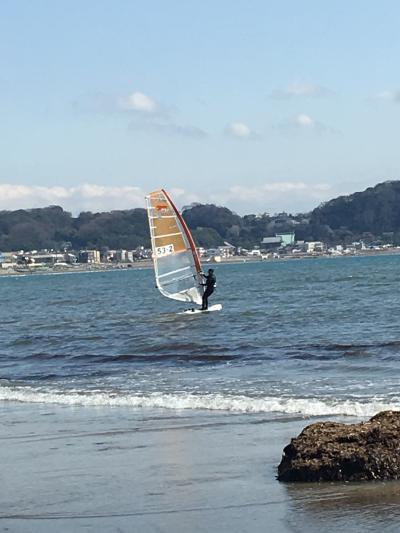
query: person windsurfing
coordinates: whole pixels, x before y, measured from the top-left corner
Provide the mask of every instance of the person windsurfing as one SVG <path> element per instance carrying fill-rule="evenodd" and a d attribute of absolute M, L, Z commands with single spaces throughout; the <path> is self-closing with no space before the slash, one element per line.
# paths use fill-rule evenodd
<path fill-rule="evenodd" d="M 208 309 L 208 299 L 209 297 L 214 291 L 216 283 L 216 278 L 214 274 L 214 270 L 210 268 L 209 270 L 208 268 L 208 275 L 207 275 L 202 272 L 201 273 L 204 278 L 205 282 L 203 285 L 205 286 L 205 290 L 203 295 L 202 298 L 202 306 L 201 310 L 203 311 Z"/>

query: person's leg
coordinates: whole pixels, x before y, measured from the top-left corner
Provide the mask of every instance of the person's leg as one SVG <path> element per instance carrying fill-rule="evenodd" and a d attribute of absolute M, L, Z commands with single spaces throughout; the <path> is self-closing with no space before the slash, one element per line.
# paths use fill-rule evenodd
<path fill-rule="evenodd" d="M 208 301 L 209 291 L 207 288 L 203 295 L 203 299 L 202 310 L 207 310 L 208 308 Z"/>

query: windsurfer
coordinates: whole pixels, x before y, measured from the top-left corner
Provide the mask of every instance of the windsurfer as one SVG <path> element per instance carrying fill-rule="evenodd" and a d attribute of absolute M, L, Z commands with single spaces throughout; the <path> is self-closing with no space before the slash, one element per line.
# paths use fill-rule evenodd
<path fill-rule="evenodd" d="M 214 292 L 214 290 L 216 283 L 216 278 L 214 274 L 214 270 L 212 269 L 208 269 L 208 275 L 207 275 L 202 272 L 201 271 L 201 275 L 204 277 L 205 283 L 203 283 L 205 289 L 204 293 L 202 297 L 202 306 L 201 310 L 207 310 L 208 308 L 208 299 L 210 295 Z"/>

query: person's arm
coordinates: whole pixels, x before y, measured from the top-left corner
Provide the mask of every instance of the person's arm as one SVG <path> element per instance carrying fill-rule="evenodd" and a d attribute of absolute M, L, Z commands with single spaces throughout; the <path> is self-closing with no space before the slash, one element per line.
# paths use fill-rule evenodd
<path fill-rule="evenodd" d="M 203 273 L 205 272 L 200 271 L 201 277 L 202 275 L 205 281 L 205 283 L 200 284 L 203 286 L 207 286 L 208 277 L 209 276 Z"/>

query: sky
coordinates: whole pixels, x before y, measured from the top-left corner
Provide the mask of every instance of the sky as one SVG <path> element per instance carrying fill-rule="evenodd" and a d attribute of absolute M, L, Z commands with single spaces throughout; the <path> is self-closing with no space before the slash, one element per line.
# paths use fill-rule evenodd
<path fill-rule="evenodd" d="M 362 190 L 379 182 L 400 177 L 399 141 L 400 135 L 400 37 L 400 2 L 361 0 L 326 2 L 307 0 L 202 0 L 149 0 L 145 2 L 133 0 L 0 0 L 0 210 L 60 205 L 76 214 L 83 210 L 95 211 L 143 207 L 145 193 L 163 187 L 171 193 L 179 207 L 195 202 L 223 204 L 239 214 L 288 211 L 294 213 L 307 211 L 334 197 Z"/>

